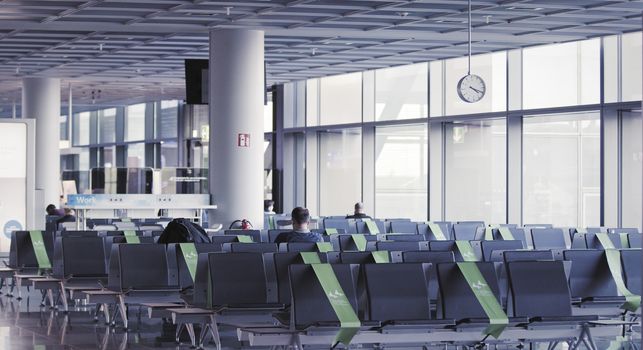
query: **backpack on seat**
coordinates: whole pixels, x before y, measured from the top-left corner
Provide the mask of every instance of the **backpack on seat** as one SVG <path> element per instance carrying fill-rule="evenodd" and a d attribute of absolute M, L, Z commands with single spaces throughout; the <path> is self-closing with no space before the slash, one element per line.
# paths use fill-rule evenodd
<path fill-rule="evenodd" d="M 210 243 L 210 240 L 205 231 L 202 227 L 184 218 L 177 218 L 170 222 L 163 231 L 158 240 L 158 243 L 164 244 L 171 243 L 184 243 L 188 242 L 201 243 Z"/>

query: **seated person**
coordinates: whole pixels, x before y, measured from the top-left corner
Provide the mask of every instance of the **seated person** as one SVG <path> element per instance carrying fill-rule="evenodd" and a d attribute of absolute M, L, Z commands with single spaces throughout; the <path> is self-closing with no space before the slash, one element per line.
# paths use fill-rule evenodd
<path fill-rule="evenodd" d="M 64 216 L 64 211 L 60 209 L 57 209 L 55 205 L 54 204 L 50 204 L 46 207 L 46 211 L 47 215 L 54 216 Z"/>
<path fill-rule="evenodd" d="M 265 200 L 264 201 L 264 214 L 267 215 L 273 215 L 275 214 L 274 209 L 274 201 L 272 200 L 267 199 Z"/>
<path fill-rule="evenodd" d="M 74 212 L 73 210 L 69 208 L 65 208 L 64 211 L 64 216 L 63 216 L 57 220 L 56 219 L 56 224 L 58 227 L 61 223 L 68 222 L 76 222 L 76 217 L 74 216 Z"/>
<path fill-rule="evenodd" d="M 346 216 L 346 219 L 372 219 L 372 218 L 364 213 L 364 207 L 363 203 L 359 202 L 357 202 L 354 206 L 354 213 L 355 214 Z"/>
<path fill-rule="evenodd" d="M 309 230 L 310 216 L 308 209 L 300 207 L 297 207 L 292 210 L 291 216 L 292 216 L 293 231 L 283 232 L 278 235 L 275 240 L 275 243 L 306 242 L 322 242 L 323 240 L 319 233 L 312 232 Z"/>

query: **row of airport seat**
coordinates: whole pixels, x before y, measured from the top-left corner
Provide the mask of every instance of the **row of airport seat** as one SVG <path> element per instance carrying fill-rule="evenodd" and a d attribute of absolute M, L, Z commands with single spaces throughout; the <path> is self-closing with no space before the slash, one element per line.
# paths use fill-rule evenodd
<path fill-rule="evenodd" d="M 181 289 L 186 288 L 185 283 L 189 283 L 189 275 L 185 272 L 187 266 L 181 266 L 181 262 L 185 259 L 179 259 L 176 252 L 177 246 L 168 245 L 170 246 L 143 244 L 137 245 L 125 244 L 112 245 L 109 262 L 104 262 L 102 266 L 110 266 L 107 285 L 111 292 L 101 295 L 99 292 L 97 296 L 104 297 L 93 300 L 105 301 L 105 298 L 110 301 L 119 306 L 117 309 L 126 310 L 120 312 L 127 314 L 126 308 L 124 307 L 126 299 L 120 297 L 122 293 L 126 292 L 128 296 L 133 296 L 132 291 L 139 291 L 146 292 L 153 289 L 165 296 L 159 299 L 159 295 L 155 295 L 151 298 L 155 300 L 167 300 L 174 301 L 169 305 L 176 305 L 178 293 Z M 451 245 L 451 251 L 449 252 L 451 259 L 446 258 L 444 262 L 435 260 L 441 255 L 443 258 L 447 251 L 434 250 L 418 251 L 419 247 L 420 241 L 400 242 L 388 242 L 385 241 L 377 243 L 387 244 L 395 244 L 392 246 L 385 245 L 381 246 L 375 245 L 375 249 L 390 248 L 403 250 L 392 252 L 391 260 L 409 263 L 412 261 L 415 263 L 428 263 L 421 260 L 423 256 L 430 262 L 438 266 L 443 263 L 452 263 L 456 260 L 456 256 L 453 252 L 453 246 L 452 242 L 442 242 L 436 241 L 427 243 L 442 243 Z M 267 275 L 263 278 L 259 278 L 252 273 L 239 271 L 239 266 L 247 264 L 244 257 L 254 256 L 257 257 L 262 256 L 264 266 L 263 268 L 265 273 L 266 255 L 259 252 L 247 252 L 241 253 L 237 252 L 232 254 L 226 254 L 237 263 L 223 264 L 217 262 L 215 270 L 225 274 L 232 274 L 231 278 L 242 276 L 246 276 L 249 283 L 254 283 L 260 280 L 269 281 Z M 64 247 L 63 242 L 69 241 L 76 244 L 77 250 L 85 253 L 86 259 L 93 260 L 97 260 L 96 255 L 88 253 L 88 239 L 96 242 L 109 240 L 108 237 L 84 237 L 66 236 L 62 235 L 56 239 L 60 242 L 60 247 Z M 326 257 L 322 260 L 334 263 L 341 263 L 360 262 L 367 263 L 371 261 L 354 261 L 371 257 L 368 252 L 328 252 Z M 586 252 L 594 252 L 594 260 L 586 261 L 578 260 L 577 263 L 572 264 L 572 271 L 570 279 L 571 289 L 574 285 L 573 270 L 574 266 L 588 266 L 592 267 L 584 270 L 590 271 L 584 275 L 579 277 L 578 280 L 592 281 L 599 278 L 593 275 L 598 265 L 596 263 L 597 256 L 602 257 L 602 252 L 588 251 Z M 624 266 L 623 270 L 626 274 L 630 271 L 637 272 L 632 276 L 639 276 L 640 282 L 640 251 L 636 251 L 624 250 L 622 254 Z M 304 244 L 288 244 L 281 250 L 286 250 L 289 252 L 277 253 L 272 253 L 273 257 L 278 256 L 287 257 L 299 259 L 299 251 L 320 249 L 315 245 L 309 244 L 307 250 Z M 74 272 L 64 271 L 60 273 L 60 264 L 56 255 L 54 257 L 54 266 L 58 272 L 54 271 L 54 277 L 58 277 L 73 276 L 77 279 L 88 278 L 91 273 L 74 271 Z M 211 250 L 216 250 L 217 243 L 211 244 L 198 244 L 196 249 L 210 260 Z M 235 244 L 245 251 L 251 251 L 256 247 L 266 247 L 266 243 L 245 243 L 225 242 L 231 246 Z M 88 267 L 91 264 L 79 262 L 69 262 L 65 263 L 63 254 L 63 258 L 62 266 L 68 269 L 72 269 L 78 266 Z M 202 306 L 198 302 L 198 291 L 205 292 L 208 288 L 195 288 L 194 300 L 192 298 L 192 305 L 197 306 Z M 589 298 L 600 297 L 616 297 L 612 283 L 612 285 L 607 293 L 612 295 L 590 295 Z M 284 279 L 284 274 L 282 273 L 281 278 L 277 278 L 277 290 L 284 290 L 278 287 L 286 281 L 292 280 L 292 276 Z M 482 241 L 480 247 L 496 243 L 510 243 L 514 244 L 520 242 L 502 241 Z M 137 295 L 135 299 L 127 298 L 128 302 L 137 301 L 144 301 L 150 296 L 143 292 L 143 296 Z M 543 260 L 543 252 L 533 251 L 526 251 L 526 254 L 535 254 Z M 286 303 L 289 298 L 278 293 L 280 302 Z M 73 253 L 73 250 L 62 248 L 63 252 L 67 252 L 70 256 L 74 256 L 79 253 Z M 236 294 L 244 295 L 244 290 L 250 290 L 248 285 L 240 289 Z M 571 256 L 567 256 L 568 252 L 563 252 L 564 258 L 568 261 L 575 261 Z M 626 261 L 630 262 L 635 260 L 638 258 L 639 262 L 631 265 L 625 266 Z M 625 276 L 629 286 L 634 277 Z M 221 284 L 216 289 L 211 285 L 213 291 L 221 291 Z M 89 287 L 80 285 L 77 285 L 75 290 L 79 290 L 78 287 L 85 288 Z M 105 246 L 95 251 L 105 251 Z M 587 299 L 589 296 L 582 296 L 580 300 Z M 515 245 L 510 249 L 514 250 L 519 247 Z M 140 260 L 146 260 L 143 264 L 139 263 Z M 199 269 L 198 266 L 196 275 L 199 276 Z M 575 296 L 584 294 L 576 294 L 572 293 L 571 295 Z M 199 262 L 203 258 L 200 253 Z M 506 246 L 501 251 L 508 250 Z M 148 254 L 144 252 L 147 251 L 154 252 Z M 550 252 L 548 252 L 550 257 L 554 255 Z M 113 323 L 114 316 L 112 314 L 111 318 Z M 172 270 L 172 266 L 176 266 L 175 270 Z M 632 285 L 633 293 L 636 289 Z M 103 303 L 107 310 L 107 303 Z M 220 259 L 229 259 L 222 256 Z M 590 287 L 597 283 L 592 282 Z M 179 273 L 182 269 L 178 266 L 182 267 L 183 273 Z M 617 298 L 617 303 L 622 301 Z M 274 265 L 278 265 L 275 259 Z M 494 263 L 488 263 L 490 267 Z M 199 281 L 198 276 L 195 285 Z M 170 273 L 170 271 L 177 271 L 174 273 Z M 290 263 L 285 264 L 286 268 Z M 224 255 L 220 253 L 216 256 Z M 582 257 L 586 253 L 581 253 Z M 554 260 L 547 258 L 548 261 Z M 155 303 L 152 307 L 159 304 Z M 235 251 L 233 248 L 229 251 Z M 582 249 L 578 252 L 584 252 Z M 498 290 L 500 296 L 500 287 Z M 97 295 L 89 293 L 88 295 Z M 121 307 L 121 298 L 123 301 Z M 213 273 L 214 269 L 209 272 Z M 153 254 L 148 258 L 149 254 Z M 434 281 L 433 285 L 437 285 Z M 504 296 L 501 300 L 505 300 Z"/>

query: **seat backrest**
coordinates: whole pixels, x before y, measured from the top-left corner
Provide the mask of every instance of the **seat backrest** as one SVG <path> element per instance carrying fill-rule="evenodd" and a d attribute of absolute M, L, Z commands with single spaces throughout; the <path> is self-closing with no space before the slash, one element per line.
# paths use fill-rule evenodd
<path fill-rule="evenodd" d="M 586 234 L 587 233 L 583 233 L 575 232 L 572 237 L 572 242 L 571 249 L 587 249 Z"/>
<path fill-rule="evenodd" d="M 418 233 L 425 236 L 426 240 L 430 241 L 437 240 L 429 225 L 425 223 L 421 223 L 417 225 Z M 447 239 L 450 240 L 453 238 L 453 230 L 451 222 L 433 222 L 441 228 L 442 232 Z"/>
<path fill-rule="evenodd" d="M 604 248 L 600 241 L 595 233 L 586 233 L 585 236 L 586 245 L 587 249 L 604 249 Z M 622 248 L 621 240 L 619 234 L 609 234 L 608 232 L 607 236 L 610 240 L 616 249 Z"/>
<path fill-rule="evenodd" d="M 438 285 L 436 269 L 437 264 L 451 262 L 455 262 L 455 258 L 453 252 L 449 251 L 409 251 L 405 252 L 393 253 L 392 262 L 417 263 L 427 263 L 431 264 L 429 271 L 429 295 L 431 300 L 433 301 L 437 300 L 438 294 Z"/>
<path fill-rule="evenodd" d="M 628 237 L 629 248 L 638 248 L 638 249 L 642 248 L 642 244 L 643 234 L 637 233 L 630 233 L 629 232 Z"/>
<path fill-rule="evenodd" d="M 391 227 L 391 233 L 408 234 L 416 234 L 418 233 L 417 228 L 417 223 L 409 221 L 393 221 L 390 223 Z"/>
<path fill-rule="evenodd" d="M 553 261 L 554 259 L 553 253 L 549 250 L 521 250 L 519 251 L 504 251 L 503 255 L 505 263 L 517 261 Z"/>
<path fill-rule="evenodd" d="M 289 266 L 295 264 L 302 264 L 304 263 L 300 253 L 296 252 L 279 252 L 270 254 L 273 260 L 277 283 L 277 295 L 278 303 L 286 305 L 290 305 L 291 301 L 291 294 L 289 274 Z M 324 254 L 318 254 L 320 261 L 324 261 Z"/>
<path fill-rule="evenodd" d="M 283 252 L 316 252 L 319 250 L 316 242 L 290 242 L 288 243 L 280 243 L 278 251 Z"/>
<path fill-rule="evenodd" d="M 626 286 L 632 293 L 637 295 L 641 295 L 641 249 L 622 249 L 621 252 L 621 257 Z"/>
<path fill-rule="evenodd" d="M 456 240 L 465 240 L 469 241 L 477 239 L 476 234 L 479 227 L 484 227 L 484 224 L 481 225 L 479 222 L 464 222 L 460 223 L 453 224 L 454 238 Z"/>
<path fill-rule="evenodd" d="M 507 264 L 507 268 L 510 284 L 512 307 L 508 308 L 513 310 L 513 317 L 535 317 L 568 316 L 572 315 L 570 291 L 568 285 L 563 261 L 516 261 Z"/>
<path fill-rule="evenodd" d="M 270 229 L 272 230 L 268 230 L 268 236 L 267 236 L 269 244 L 270 243 L 274 243 L 277 237 L 280 234 L 284 232 L 290 232 L 293 230 L 289 229 Z"/>
<path fill-rule="evenodd" d="M 508 226 L 508 229 L 511 234 L 512 235 L 514 240 L 519 240 L 523 242 L 523 246 L 526 247 L 532 245 L 531 240 L 527 240 L 529 239 L 525 233 L 525 229 L 524 228 L 514 227 Z M 503 238 L 498 228 L 492 230 L 493 234 L 494 240 L 503 240 Z"/>
<path fill-rule="evenodd" d="M 104 239 L 101 237 L 57 237 L 54 251 L 53 272 L 55 278 L 92 277 L 99 279 L 103 279 L 107 277 L 107 262 L 104 245 Z"/>
<path fill-rule="evenodd" d="M 251 305 L 266 304 L 268 299 L 268 289 L 266 275 L 266 271 L 262 254 L 253 252 L 235 253 L 220 253 L 211 253 L 207 255 L 209 260 L 209 269 L 212 286 L 212 304 L 216 306 L 226 305 L 230 306 L 239 305 Z"/>
<path fill-rule="evenodd" d="M 223 235 L 234 235 L 232 236 L 241 235 L 246 235 L 252 237 L 253 242 L 258 242 L 256 243 L 262 242 L 261 237 L 261 231 L 259 230 L 225 230 Z M 281 232 L 286 231 L 290 231 L 288 230 L 278 230 Z M 275 242 L 273 241 L 275 240 L 271 241 L 269 242 Z M 276 239 L 276 234 L 275 237 Z"/>
<path fill-rule="evenodd" d="M 358 248 L 355 243 L 351 234 L 334 234 L 330 236 L 330 241 L 335 251 L 358 251 Z M 374 242 L 378 240 L 378 235 L 373 235 L 367 234 L 369 235 L 363 235 L 367 242 Z"/>
<path fill-rule="evenodd" d="M 233 235 L 215 235 L 210 237 L 212 244 L 217 246 L 221 249 L 222 245 L 225 243 L 238 242 L 238 240 L 237 236 Z"/>
<path fill-rule="evenodd" d="M 291 309 L 291 319 L 294 323 L 296 329 L 303 329 L 311 325 L 327 322 L 340 322 L 313 270 L 312 266 L 308 265 L 304 265 L 294 264 L 289 267 L 292 300 Z M 346 297 L 355 311 L 359 313 L 358 307 L 356 286 L 359 275 L 359 265 L 341 264 L 332 264 L 331 266 Z"/>
<path fill-rule="evenodd" d="M 398 264 L 366 264 L 363 268 L 366 284 L 368 311 L 368 319 L 376 321 L 382 321 L 426 320 L 431 319 L 431 312 L 429 290 L 429 272 L 430 264 L 416 263 L 400 263 Z"/>
<path fill-rule="evenodd" d="M 324 220 L 324 228 L 326 229 L 331 228 L 340 229 L 344 229 L 346 233 L 347 232 L 355 233 L 356 231 L 356 227 L 352 230 L 350 230 L 349 220 L 347 219 L 335 219 L 327 218 L 325 219 Z"/>
<path fill-rule="evenodd" d="M 491 261 L 492 252 L 498 250 L 502 251 L 517 250 L 524 249 L 523 242 L 519 240 L 497 240 L 499 241 L 493 240 L 495 241 L 482 241 L 481 245 L 483 260 L 486 261 Z"/>
<path fill-rule="evenodd" d="M 11 238 L 9 260 L 9 266 L 13 268 L 25 268 L 30 269 L 39 267 L 33 247 L 29 231 L 13 231 L 11 234 Z M 40 231 L 43 236 L 43 240 L 47 254 L 52 264 L 53 250 L 54 243 L 52 234 L 47 235 L 45 231 Z"/>
<path fill-rule="evenodd" d="M 193 286 L 194 282 L 191 275 L 181 248 L 179 243 L 170 243 L 167 250 L 172 249 L 176 251 L 172 256 L 176 256 L 177 261 L 176 263 L 178 274 L 178 278 L 181 289 L 187 288 Z M 216 244 L 204 243 L 194 243 L 197 254 L 203 254 L 217 252 L 221 252 L 221 246 Z"/>
<path fill-rule="evenodd" d="M 112 254 L 110 260 L 110 269 L 108 279 L 108 284 L 111 289 L 122 290 L 150 290 L 169 289 L 173 288 L 178 289 L 178 281 L 175 263 L 176 257 L 170 259 L 165 245 L 155 244 L 116 244 L 112 246 Z M 117 266 L 117 270 L 111 268 L 111 266 Z"/>
<path fill-rule="evenodd" d="M 63 230 L 58 233 L 57 236 L 66 237 L 96 237 L 103 236 L 104 232 L 92 230 Z"/>
<path fill-rule="evenodd" d="M 439 305 L 443 318 L 459 320 L 470 318 L 487 318 L 486 314 L 461 271 L 457 263 L 442 263 L 437 265 L 437 272 L 439 283 L 440 296 Z M 499 303 L 500 303 L 500 292 L 495 270 L 494 264 L 487 262 L 479 262 L 474 264 L 476 264 Z"/>
<path fill-rule="evenodd" d="M 593 297 L 618 296 L 616 285 L 608 266 L 604 250 L 567 250 L 563 252 L 564 260 L 572 262 L 570 277 L 570 288 L 572 297 L 580 297 L 582 298 Z"/>
<path fill-rule="evenodd" d="M 587 227 L 585 231 L 587 233 L 605 233 L 607 232 L 607 228 L 603 227 Z"/>
<path fill-rule="evenodd" d="M 366 223 L 366 221 L 360 220 L 356 220 L 355 223 L 356 232 L 358 233 L 369 234 L 384 234 L 387 232 L 386 229 L 384 222 L 380 220 L 376 219 L 372 220 L 375 224 L 377 226 L 377 230 L 380 231 L 374 233 L 370 231 Z"/>
<path fill-rule="evenodd" d="M 531 231 L 532 240 L 534 249 L 566 249 L 567 245 L 564 231 L 559 228 L 532 228 Z"/>
<path fill-rule="evenodd" d="M 391 241 L 424 241 L 426 240 L 424 236 L 423 235 L 415 234 L 385 234 L 387 235 L 382 235 L 382 240 Z"/>
<path fill-rule="evenodd" d="M 274 243 L 243 243 L 233 242 L 231 243 L 224 243 L 222 247 L 222 252 L 232 252 L 236 253 L 249 252 L 261 253 L 276 252 L 278 251 L 278 245 Z"/>
<path fill-rule="evenodd" d="M 616 234 L 623 233 L 628 233 L 626 234 L 635 233 L 642 233 L 636 228 L 609 228 L 608 231 L 608 233 L 618 233 Z"/>
<path fill-rule="evenodd" d="M 464 261 L 464 260 L 457 246 L 456 241 L 450 240 L 452 241 L 429 241 L 429 250 L 433 252 L 439 252 L 450 251 L 454 254 L 456 262 Z M 475 241 L 470 242 L 475 255 L 477 259 L 482 260 L 482 252 L 479 244 L 475 244 L 474 245 Z"/>
<path fill-rule="evenodd" d="M 407 251 L 428 250 L 428 243 L 424 241 L 379 241 L 374 244 L 376 250 L 379 251 L 385 250 L 390 252 L 395 251 Z"/>
<path fill-rule="evenodd" d="M 337 261 L 333 263 L 352 264 L 370 264 L 375 262 L 372 252 L 361 252 L 354 251 L 350 252 L 341 252 L 337 254 Z"/>

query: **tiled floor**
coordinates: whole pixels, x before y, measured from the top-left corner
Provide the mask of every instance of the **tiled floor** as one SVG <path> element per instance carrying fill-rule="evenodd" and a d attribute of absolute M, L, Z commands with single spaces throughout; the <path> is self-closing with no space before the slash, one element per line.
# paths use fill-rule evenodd
<path fill-rule="evenodd" d="M 41 297 L 39 292 L 33 290 L 29 293 L 23 293 L 24 299 L 20 301 L 0 294 L 0 350 L 9 349 L 34 350 L 83 349 L 189 349 L 189 342 L 186 338 L 183 345 L 177 345 L 174 341 L 174 330 L 171 325 L 163 325 L 162 320 L 149 320 L 144 312 L 140 320 L 136 318 L 137 308 L 130 310 L 131 329 L 127 332 L 118 327 L 107 327 L 102 320 L 95 322 L 88 306 L 72 307 L 70 313 L 66 314 L 40 305 Z M 222 334 L 225 349 L 242 348 L 236 341 L 234 329 L 226 329 Z M 620 346 L 611 343 L 612 339 L 599 339 L 597 345 L 599 350 L 635 349 L 626 343 Z M 546 349 L 546 344 L 539 344 L 531 349 Z M 638 327 L 635 336 L 640 346 L 640 334 Z M 515 349 L 515 345 L 510 347 L 498 347 L 498 349 Z M 215 349 L 214 344 L 209 344 L 208 349 Z M 566 349 L 566 347 L 560 346 L 556 349 Z M 443 345 L 440 349 L 446 349 Z"/>

